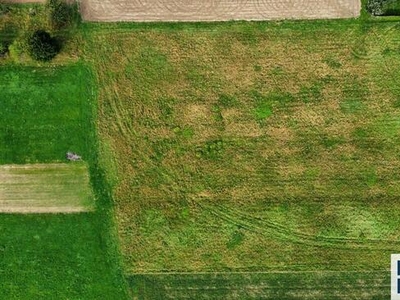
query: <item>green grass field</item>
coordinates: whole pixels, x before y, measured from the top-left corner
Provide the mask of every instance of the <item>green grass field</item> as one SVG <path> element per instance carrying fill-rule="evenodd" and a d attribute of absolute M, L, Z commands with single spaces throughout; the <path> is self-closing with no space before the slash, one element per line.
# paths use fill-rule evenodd
<path fill-rule="evenodd" d="M 98 231 L 104 221 L 98 214 L 86 213 L 87 214 L 67 215 L 0 215 L 0 299 L 123 299 L 125 295 L 119 273 L 110 257 L 106 237 Z"/>
<path fill-rule="evenodd" d="M 329 280 L 329 272 L 334 271 L 338 298 L 347 298 L 341 286 L 364 280 L 376 283 L 363 295 L 369 299 L 389 294 L 387 279 L 390 255 L 400 250 L 400 210 L 396 208 L 399 195 L 399 132 L 400 70 L 398 23 L 351 20 L 345 21 L 148 25 L 115 24 L 85 26 L 88 42 L 85 55 L 93 62 L 99 85 L 99 130 L 106 158 L 114 167 L 108 175 L 115 184 L 114 192 L 119 233 L 126 272 L 133 275 L 131 282 L 138 299 L 148 299 L 164 289 L 145 284 L 145 294 L 140 292 L 142 273 L 177 272 L 197 272 L 262 271 L 267 272 L 286 271 L 313 271 Z M 170 298 L 185 298 L 185 292 L 201 297 L 202 283 L 187 285 L 183 275 L 181 285 L 172 279 L 170 292 L 168 278 L 149 275 L 156 284 L 159 280 Z M 325 289 L 326 283 L 310 273 L 307 284 Z M 245 290 L 230 298 L 259 298 Z M 364 289 L 362 283 L 347 293 L 349 297 Z M 235 286 L 235 280 L 226 275 L 224 285 Z M 276 295 L 287 295 L 283 290 Z"/>
<path fill-rule="evenodd" d="M 89 72 L 84 66 L 78 65 L 63 67 L 45 67 L 41 68 L 10 66 L 6 65 L 0 69 L 0 103 L 1 107 L 0 114 L 0 164 L 65 161 L 65 155 L 68 150 L 79 153 L 83 158 L 88 157 L 93 137 L 92 129 L 93 99 L 93 86 L 87 80 L 91 76 Z"/>
<path fill-rule="evenodd" d="M 119 254 L 113 231 L 108 187 L 98 163 L 95 130 L 95 95 L 96 89 L 91 71 L 83 62 L 71 63 L 67 60 L 63 65 L 31 66 L 17 65 L 6 61 L 0 68 L 0 171 L 0 198 L 6 196 L 15 200 L 40 202 L 39 206 L 46 205 L 47 211 L 55 202 L 71 207 L 77 204 L 93 209 L 93 196 L 96 200 L 96 212 L 72 214 L 38 214 L 32 215 L 0 214 L 0 299 L 127 299 L 127 290 L 119 265 Z M 68 164 L 63 172 L 53 166 L 60 162 L 67 163 L 65 156 L 67 151 L 74 151 L 81 155 L 86 163 Z M 15 164 L 12 172 L 4 170 L 6 164 Z M 48 163 L 45 169 L 37 170 L 38 163 Z M 32 205 L 28 204 L 28 209 L 32 209 Z M 94 196 L 90 194 L 93 188 Z M 89 179 L 87 165 L 90 173 Z"/>

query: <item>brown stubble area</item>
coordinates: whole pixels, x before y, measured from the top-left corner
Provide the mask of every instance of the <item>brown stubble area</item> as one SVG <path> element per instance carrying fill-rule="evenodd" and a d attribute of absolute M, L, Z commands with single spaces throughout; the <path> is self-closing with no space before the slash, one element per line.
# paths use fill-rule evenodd
<path fill-rule="evenodd" d="M 265 20 L 288 19 L 312 19 L 347 18 L 351 18 L 359 16 L 361 8 L 361 2 L 357 0 L 340 1 L 322 0 L 316 2 L 312 0 L 294 0 L 290 1 L 280 0 L 264 1 L 266 0 L 220 0 L 216 1 L 212 0 L 195 1 L 185 0 L 143 0 L 139 1 L 113 0 L 81 0 L 81 11 L 84 19 L 88 21 L 139 21 L 143 22 L 150 21 L 216 21 L 243 20 Z"/>
<path fill-rule="evenodd" d="M 0 166 L 0 213 L 70 213 L 94 211 L 94 198 L 90 186 L 87 165 L 78 163 L 76 164 L 39 164 L 17 165 L 4 165 Z"/>
<path fill-rule="evenodd" d="M 350 26 L 347 30 L 313 29 L 308 31 L 268 29 L 264 32 L 255 30 L 249 39 L 243 32 L 233 30 L 216 32 L 202 30 L 165 32 L 157 30 L 106 33 L 93 36 L 92 48 L 101 59 L 95 62 L 100 88 L 100 134 L 109 140 L 115 153 L 119 180 L 115 192 L 119 232 L 127 269 L 133 271 L 239 268 L 278 266 L 280 261 L 286 261 L 289 266 L 297 258 L 306 265 L 318 252 L 321 260 L 334 255 L 329 250 L 323 255 L 316 250 L 287 242 L 297 230 L 307 234 L 335 237 L 379 237 L 379 232 L 365 226 L 383 226 L 385 216 L 396 216 L 389 208 L 397 192 L 397 179 L 389 176 L 400 162 L 390 147 L 378 148 L 387 143 L 373 128 L 388 109 L 391 94 L 377 86 L 371 75 L 370 57 L 355 58 L 353 52 L 359 32 Z M 245 214 L 285 225 L 291 231 L 274 240 L 274 233 L 263 229 L 266 225 L 251 223 L 244 242 L 234 250 L 225 248 L 231 236 L 247 219 Z M 254 117 L 256 104 L 255 91 L 269 100 L 272 93 L 291 98 L 286 102 L 271 100 L 272 115 L 261 121 Z M 346 220 L 357 214 L 361 206 L 366 210 L 365 220 L 349 232 Z M 398 225 L 389 224 L 386 233 L 381 233 L 382 238 L 398 238 L 393 229 Z M 333 260 L 339 264 L 354 257 L 344 250 Z M 223 141 L 223 151 L 206 153 L 215 141 Z M 260 248 L 279 249 L 283 244 L 286 250 L 281 254 L 256 251 Z M 221 94 L 233 98 L 228 104 L 221 101 Z M 383 211 L 372 223 L 372 215 L 379 210 Z M 104 52 L 100 45 L 110 47 Z M 390 195 L 384 195 L 390 187 Z M 366 141 L 376 142 L 370 146 Z M 241 253 L 249 254 L 245 259 Z"/>

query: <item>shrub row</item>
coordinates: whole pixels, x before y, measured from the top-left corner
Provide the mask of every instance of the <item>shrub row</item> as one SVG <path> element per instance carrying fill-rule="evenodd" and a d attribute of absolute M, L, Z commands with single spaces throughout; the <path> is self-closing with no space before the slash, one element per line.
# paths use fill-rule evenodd
<path fill-rule="evenodd" d="M 366 8 L 369 13 L 375 16 L 384 16 L 395 15 L 399 16 L 400 14 L 400 1 L 398 0 L 368 0 L 367 2 L 367 6 Z"/>

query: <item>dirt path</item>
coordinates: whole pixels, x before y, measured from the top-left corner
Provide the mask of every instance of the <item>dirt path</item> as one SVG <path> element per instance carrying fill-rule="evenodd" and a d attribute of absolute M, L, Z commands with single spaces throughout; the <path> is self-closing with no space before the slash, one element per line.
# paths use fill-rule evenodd
<path fill-rule="evenodd" d="M 142 22 L 149 21 L 211 21 L 234 20 L 263 20 L 286 19 L 350 18 L 359 16 L 361 7 L 360 0 L 81 0 L 81 10 L 84 20 L 91 21 L 138 21 Z"/>

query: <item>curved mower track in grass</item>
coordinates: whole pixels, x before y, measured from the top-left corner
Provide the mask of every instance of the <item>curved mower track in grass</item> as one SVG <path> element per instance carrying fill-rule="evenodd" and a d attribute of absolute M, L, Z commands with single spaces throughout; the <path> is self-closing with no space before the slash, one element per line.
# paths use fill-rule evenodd
<path fill-rule="evenodd" d="M 231 209 L 223 205 L 217 205 L 209 206 L 201 204 L 198 204 L 202 209 L 209 210 L 211 213 L 225 221 L 237 226 L 243 229 L 269 238 L 273 237 L 277 239 L 291 243 L 296 243 L 318 247 L 325 247 L 347 249 L 377 249 L 394 250 L 399 248 L 400 241 L 377 239 L 368 239 L 341 237 L 334 238 L 321 235 L 314 235 L 292 230 L 279 223 L 260 218 L 249 214 L 244 213 L 236 209 Z"/>

